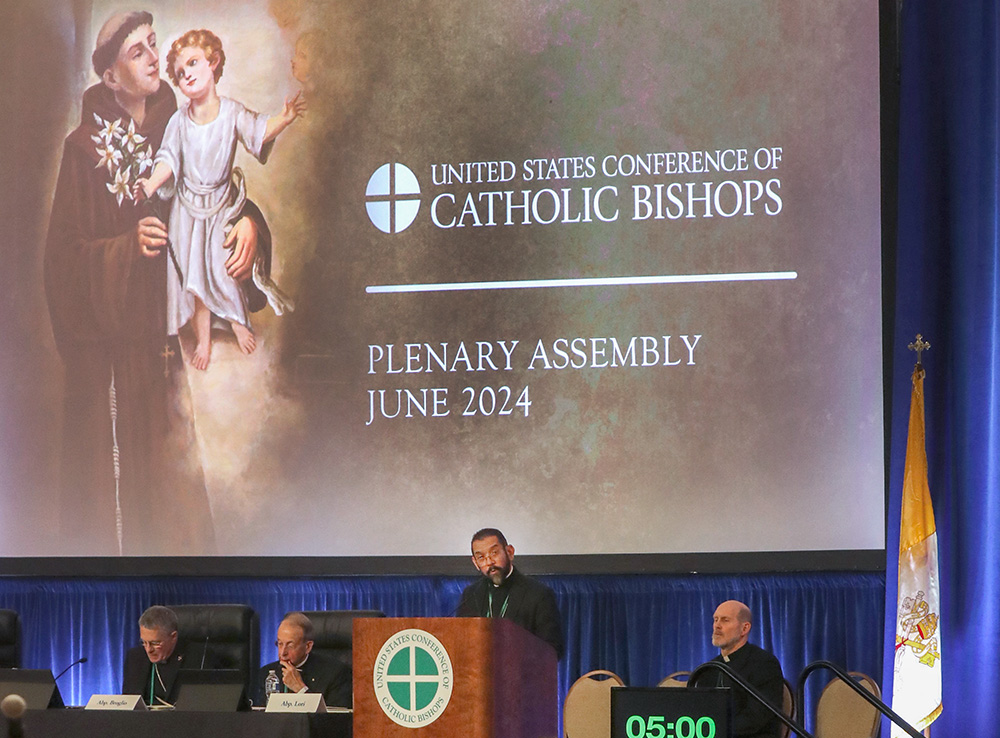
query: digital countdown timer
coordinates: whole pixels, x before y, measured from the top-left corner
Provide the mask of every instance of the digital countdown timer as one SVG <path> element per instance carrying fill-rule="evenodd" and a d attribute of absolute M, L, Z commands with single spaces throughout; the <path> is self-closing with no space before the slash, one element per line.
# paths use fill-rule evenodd
<path fill-rule="evenodd" d="M 730 720 L 731 710 L 730 690 L 725 688 L 616 688 L 611 691 L 611 738 L 731 738 Z"/>

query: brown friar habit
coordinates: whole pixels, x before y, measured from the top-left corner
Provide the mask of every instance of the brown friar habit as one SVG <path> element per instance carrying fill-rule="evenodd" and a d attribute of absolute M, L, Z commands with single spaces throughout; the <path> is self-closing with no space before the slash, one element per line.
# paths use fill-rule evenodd
<path fill-rule="evenodd" d="M 108 186 L 113 178 L 107 166 L 99 166 L 97 115 L 126 129 L 131 119 L 104 84 L 97 84 L 84 93 L 81 125 L 66 138 L 50 222 L 45 255 L 45 287 L 54 337 L 65 368 L 65 390 L 60 503 L 63 541 L 67 553 L 118 554 L 121 533 L 121 552 L 127 555 L 215 554 L 214 530 L 191 418 L 189 391 L 176 337 L 166 340 L 166 253 L 148 259 L 140 253 L 135 226 L 143 214 L 128 196 L 120 204 Z M 137 130 L 155 154 L 176 104 L 172 90 L 162 81 L 158 92 L 147 98 L 145 119 Z"/>

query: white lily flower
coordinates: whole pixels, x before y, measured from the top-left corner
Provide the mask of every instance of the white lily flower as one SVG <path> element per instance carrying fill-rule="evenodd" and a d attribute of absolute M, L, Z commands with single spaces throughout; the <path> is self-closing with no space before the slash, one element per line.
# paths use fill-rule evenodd
<path fill-rule="evenodd" d="M 134 152 L 136 147 L 137 146 L 145 142 L 146 138 L 136 132 L 134 120 L 130 120 L 127 131 L 124 134 L 123 139 L 123 143 L 129 152 Z"/>
<path fill-rule="evenodd" d="M 98 125 L 102 127 L 98 132 L 98 136 L 102 142 L 109 146 L 115 138 L 120 138 L 125 132 L 121 124 L 121 119 L 117 119 L 112 122 L 101 119 L 95 115 L 98 121 Z"/>
<path fill-rule="evenodd" d="M 97 152 L 100 158 L 94 168 L 106 167 L 110 175 L 113 171 L 113 168 L 119 165 L 123 157 L 121 151 L 108 145 L 97 147 Z"/>
<path fill-rule="evenodd" d="M 148 148 L 149 147 L 141 147 L 136 153 L 136 158 L 135 162 L 137 166 L 140 175 L 146 170 L 151 168 L 153 163 L 153 158 Z"/>
<path fill-rule="evenodd" d="M 109 191 L 116 197 L 118 204 L 120 207 L 125 197 L 132 198 L 127 175 L 127 168 L 124 172 L 120 169 L 114 173 L 114 181 L 106 184 Z"/>

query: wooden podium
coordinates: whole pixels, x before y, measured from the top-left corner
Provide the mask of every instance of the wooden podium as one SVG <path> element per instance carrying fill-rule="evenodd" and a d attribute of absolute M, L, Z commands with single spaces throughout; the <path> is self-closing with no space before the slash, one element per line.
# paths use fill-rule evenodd
<path fill-rule="evenodd" d="M 353 737 L 361 738 L 557 738 L 557 660 L 554 648 L 509 620 L 481 618 L 366 618 L 353 620 Z"/>

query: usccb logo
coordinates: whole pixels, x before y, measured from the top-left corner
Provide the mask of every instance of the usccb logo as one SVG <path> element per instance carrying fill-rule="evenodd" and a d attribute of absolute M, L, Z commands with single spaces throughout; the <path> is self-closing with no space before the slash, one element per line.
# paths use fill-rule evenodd
<path fill-rule="evenodd" d="M 399 163 L 387 163 L 378 168 L 369 179 L 366 189 L 366 209 L 371 222 L 381 231 L 388 234 L 398 233 L 406 229 L 414 222 L 420 207 L 420 188 L 417 178 L 409 168 Z"/>
<path fill-rule="evenodd" d="M 449 702 L 453 689 L 453 674 L 451 660 L 443 645 L 434 635 L 419 629 L 408 629 L 396 633 L 386 640 L 376 656 L 373 674 L 374 690 L 379 704 L 385 714 L 398 725 L 411 728 L 422 727 L 434 722 L 443 713 Z"/>

